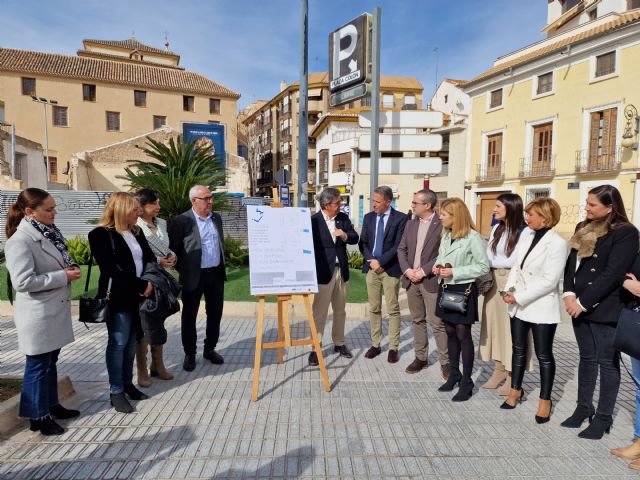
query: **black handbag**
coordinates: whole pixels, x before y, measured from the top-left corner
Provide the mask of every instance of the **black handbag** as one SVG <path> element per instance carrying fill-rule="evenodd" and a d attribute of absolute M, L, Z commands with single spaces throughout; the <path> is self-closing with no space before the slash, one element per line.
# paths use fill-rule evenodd
<path fill-rule="evenodd" d="M 467 313 L 467 309 L 468 297 L 471 292 L 471 283 L 469 286 L 464 292 L 448 291 L 447 286 L 444 282 L 441 285 L 442 291 L 439 302 L 439 307 L 446 311 L 458 313 L 463 315 Z"/>
<path fill-rule="evenodd" d="M 106 323 L 109 317 L 109 303 L 112 279 L 109 279 L 106 295 L 104 298 L 92 298 L 88 297 L 88 291 L 90 280 L 93 258 L 91 257 L 86 281 L 84 294 L 79 301 L 79 315 L 78 320 L 84 323 L 88 330 L 87 322 L 97 324 Z M 109 236 L 111 242 L 111 246 L 115 255 L 115 247 L 110 231 Z"/>
<path fill-rule="evenodd" d="M 640 311 L 633 309 L 623 308 L 619 316 L 613 343 L 615 349 L 636 359 L 640 359 Z"/>

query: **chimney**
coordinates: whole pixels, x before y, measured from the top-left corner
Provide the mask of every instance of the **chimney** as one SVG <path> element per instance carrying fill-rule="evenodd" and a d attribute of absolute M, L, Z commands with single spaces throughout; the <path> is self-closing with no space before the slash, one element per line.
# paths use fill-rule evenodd
<path fill-rule="evenodd" d="M 287 87 L 286 83 L 283 79 L 280 84 L 280 90 L 281 92 L 284 91 Z"/>

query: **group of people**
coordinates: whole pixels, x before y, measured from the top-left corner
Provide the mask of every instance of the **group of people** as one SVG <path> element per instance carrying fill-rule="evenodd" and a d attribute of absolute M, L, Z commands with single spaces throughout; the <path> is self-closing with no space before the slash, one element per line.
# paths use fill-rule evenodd
<path fill-rule="evenodd" d="M 466 204 L 459 198 L 448 198 L 438 205 L 436 193 L 426 188 L 413 194 L 412 219 L 392 208 L 393 193 L 388 186 L 379 186 L 373 194 L 373 210 L 365 215 L 360 236 L 341 209 L 341 191 L 329 187 L 319 194 L 320 210 L 311 217 L 318 285 L 312 308 L 318 332 L 322 339 L 330 304 L 333 311 L 332 339 L 335 352 L 349 359 L 353 356 L 345 341 L 345 308 L 349 277 L 347 246 L 358 244 L 364 259 L 370 318 L 371 345 L 364 357 L 372 360 L 382 353 L 382 300 L 384 296 L 389 323 L 388 362 L 398 363 L 400 336 L 399 285 L 406 289 L 414 337 L 415 358 L 406 368 L 406 373 L 415 374 L 429 366 L 428 326 L 432 327 L 443 383 L 438 389 L 443 392 L 455 391 L 452 401 L 469 401 L 474 389 L 472 375 L 476 353 L 471 332 L 472 325 L 480 320 L 479 358 L 494 363 L 494 371 L 483 387 L 507 397 L 499 408 L 513 410 L 524 397 L 523 376 L 532 366 L 532 350 L 538 359 L 541 382 L 536 423 L 548 422 L 553 408 L 551 397 L 556 367 L 552 346 L 562 307 L 572 319 L 579 355 L 577 404 L 574 413 L 560 425 L 576 429 L 589 422 L 578 436 L 597 440 L 610 430 L 620 381 L 620 356 L 612 344 L 622 307 L 640 310 L 640 244 L 638 230 L 629 222 L 620 193 L 614 186 L 604 185 L 591 189 L 586 199 L 586 216 L 568 242 L 553 230 L 561 218 L 561 208 L 553 198 L 537 198 L 525 206 L 518 194 L 504 193 L 497 198 L 493 214 L 496 220 L 487 242 L 476 229 Z M 195 185 L 189 192 L 192 208 L 174 218 L 169 225 L 158 217 L 160 201 L 156 192 L 145 188 L 134 194 L 119 192 L 110 196 L 97 227 L 89 233 L 90 248 L 101 270 L 97 296 L 110 298 L 106 358 L 111 403 L 117 412 L 133 412 L 130 401 L 149 398 L 132 384 L 134 357 L 138 359 L 138 385 L 150 386 L 150 377 L 172 379 L 162 360 L 165 336 L 148 335 L 140 321 L 140 303 L 154 294 L 156 287 L 147 274 L 148 266 L 177 269 L 182 289 L 181 335 L 184 352 L 183 370 L 195 370 L 197 347 L 196 318 L 202 296 L 206 303 L 206 328 L 203 357 L 215 364 L 225 363 L 217 349 L 223 306 L 225 271 L 222 220 L 212 209 L 213 195 L 206 186 Z M 58 401 L 56 364 L 61 347 L 74 341 L 71 319 L 71 282 L 80 279 L 80 268 L 75 264 L 55 223 L 55 200 L 46 191 L 28 187 L 9 209 L 6 227 L 6 262 L 16 294 L 15 318 L 20 351 L 27 355 L 19 415 L 31 420 L 31 429 L 51 436 L 65 431 L 54 419 L 74 418 L 80 412 L 63 407 Z M 612 454 L 633 460 L 632 468 L 640 468 L 640 440 L 627 447 L 613 450 Z M 632 359 L 633 375 L 640 382 L 640 359 Z M 601 380 L 597 407 L 592 403 L 598 376 Z M 308 364 L 318 365 L 316 352 L 309 353 Z M 636 422 L 635 435 L 640 439 L 640 417 Z M 149 344 L 151 348 L 151 365 L 147 366 Z M 485 296 L 480 311 L 479 295 Z"/>
<path fill-rule="evenodd" d="M 130 413 L 135 409 L 129 400 L 143 400 L 149 397 L 133 384 L 133 360 L 137 357 L 137 379 L 139 386 L 148 387 L 151 383 L 150 376 L 170 381 L 174 376 L 164 366 L 163 345 L 167 339 L 163 324 L 150 329 L 141 320 L 141 306 L 145 299 L 153 298 L 158 301 L 161 282 L 153 282 L 159 269 L 177 269 L 182 292 L 181 335 L 185 354 L 183 368 L 187 371 L 195 370 L 197 347 L 196 319 L 201 298 L 205 297 L 206 323 L 203 357 L 215 364 L 224 364 L 224 358 L 216 351 L 223 308 L 225 272 L 222 222 L 220 215 L 212 211 L 213 195 L 207 186 L 195 185 L 189 193 L 192 208 L 174 218 L 169 226 L 159 217 L 160 203 L 157 192 L 144 188 L 135 193 L 116 192 L 109 197 L 97 226 L 88 234 L 91 252 L 100 269 L 97 298 L 108 298 L 106 361 L 111 406 L 120 413 Z M 27 188 L 20 193 L 7 215 L 5 255 L 12 286 L 16 292 L 14 311 L 19 350 L 26 355 L 26 360 L 19 415 L 30 420 L 30 429 L 46 435 L 60 435 L 65 429 L 54 420 L 77 417 L 81 412 L 63 407 L 59 402 L 57 386 L 57 360 L 62 347 L 74 341 L 71 310 L 71 283 L 81 278 L 80 269 L 69 253 L 63 236 L 55 224 L 56 209 L 55 200 L 48 192 L 37 188 Z M 151 365 L 146 363 L 150 345 Z"/>
<path fill-rule="evenodd" d="M 452 401 L 468 401 L 474 390 L 472 374 L 476 352 L 471 332 L 472 325 L 480 320 L 479 359 L 494 362 L 493 373 L 482 387 L 499 390 L 499 395 L 507 397 L 499 407 L 513 410 L 524 397 L 523 380 L 525 371 L 532 369 L 532 352 L 536 354 L 540 371 L 539 405 L 534 418 L 537 423 L 548 423 L 554 406 L 551 398 L 556 369 L 552 346 L 563 308 L 571 318 L 579 351 L 578 390 L 575 412 L 560 424 L 568 428 L 581 428 L 586 420 L 589 424 L 577 436 L 597 440 L 610 431 L 620 380 L 620 355 L 612 345 L 622 307 L 640 309 L 640 266 L 638 229 L 629 222 L 619 190 L 606 184 L 590 190 L 586 199 L 586 219 L 578 224 L 569 242 L 553 230 L 561 219 L 561 207 L 553 198 L 537 198 L 525 206 L 519 194 L 505 193 L 498 196 L 493 213 L 496 220 L 487 241 L 477 232 L 466 204 L 459 198 L 448 198 L 439 205 L 436 194 L 427 188 L 414 193 L 411 219 L 391 207 L 392 189 L 380 185 L 373 194 L 373 211 L 364 216 L 360 238 L 345 214 L 340 212 L 341 197 L 338 189 L 326 188 L 319 196 L 321 210 L 312 217 L 319 294 L 314 298 L 313 311 L 321 338 L 331 303 L 334 317 L 332 332 L 334 350 L 344 357 L 352 358 L 344 337 L 345 301 L 348 285 L 347 244 L 358 244 L 364 258 L 370 317 L 371 346 L 364 355 L 369 360 L 381 354 L 382 325 L 381 304 L 384 296 L 388 318 L 388 362 L 396 363 L 399 357 L 400 313 L 398 298 L 401 283 L 406 290 L 414 337 L 415 358 L 405 370 L 412 375 L 429 366 L 428 326 L 431 326 L 444 383 L 438 388 L 445 393 L 457 389 Z M 635 424 L 636 441 L 628 447 L 612 450 L 613 454 L 632 460 L 631 468 L 640 469 L 640 415 Z M 632 359 L 633 375 L 640 382 L 640 359 Z M 600 380 L 599 400 L 594 408 L 593 398 L 598 376 Z M 308 357 L 309 365 L 318 365 L 314 351 Z M 484 297 L 480 311 L 478 297 Z M 640 408 L 640 388 L 636 399 Z"/>

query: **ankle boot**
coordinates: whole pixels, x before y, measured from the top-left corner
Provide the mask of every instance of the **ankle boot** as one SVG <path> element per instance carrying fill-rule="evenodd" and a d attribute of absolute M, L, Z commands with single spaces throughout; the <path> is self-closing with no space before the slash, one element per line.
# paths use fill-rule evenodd
<path fill-rule="evenodd" d="M 49 410 L 51 415 L 52 416 L 58 419 L 69 419 L 77 417 L 80 415 L 80 411 L 73 409 L 68 409 L 64 407 L 58 403 L 57 405 L 51 406 Z"/>
<path fill-rule="evenodd" d="M 438 391 L 444 392 L 448 392 L 453 390 L 456 385 L 461 381 L 462 377 L 462 373 L 460 372 L 458 364 L 450 363 L 450 370 L 448 378 L 446 382 L 438 388 Z"/>
<path fill-rule="evenodd" d="M 613 449 L 609 452 L 615 456 L 629 460 L 635 460 L 640 459 L 640 438 L 635 438 L 634 442 L 630 445 L 626 447 Z"/>
<path fill-rule="evenodd" d="M 587 428 L 582 431 L 578 434 L 578 437 L 587 439 L 600 440 L 606 432 L 608 434 L 613 423 L 612 415 L 604 415 L 596 413 L 593 419 Z"/>
<path fill-rule="evenodd" d="M 466 401 L 470 399 L 472 395 L 472 391 L 474 387 L 474 383 L 470 377 L 462 377 L 460 384 L 459 389 L 452 399 L 453 402 L 461 402 Z"/>
<path fill-rule="evenodd" d="M 54 421 L 50 416 L 37 420 L 30 420 L 30 431 L 40 431 L 40 433 L 46 436 L 59 435 L 65 432 L 65 429 Z"/>
<path fill-rule="evenodd" d="M 591 424 L 591 422 L 595 413 L 595 408 L 591 405 L 589 407 L 582 405 L 577 405 L 575 410 L 573 414 L 559 425 L 568 428 L 577 428 L 581 427 L 582 423 L 588 419 Z"/>
<path fill-rule="evenodd" d="M 110 394 L 110 402 L 116 411 L 122 413 L 132 413 L 134 410 L 132 406 L 127 399 L 123 392 L 116 394 Z"/>
<path fill-rule="evenodd" d="M 506 372 L 506 378 L 504 383 L 500 389 L 498 389 L 498 395 L 501 396 L 509 396 L 511 391 L 512 380 L 512 376 L 511 372 L 507 371 Z"/>
<path fill-rule="evenodd" d="M 166 370 L 163 359 L 163 345 L 156 346 L 151 346 L 151 361 L 150 372 L 151 376 L 156 377 L 165 380 L 169 380 L 173 379 L 173 375 L 168 371 Z"/>
<path fill-rule="evenodd" d="M 139 386 L 144 387 L 149 387 L 151 384 L 147 363 L 147 357 L 148 343 L 145 337 L 137 345 L 136 355 L 137 373 L 137 382 Z"/>
<path fill-rule="evenodd" d="M 124 388 L 124 394 L 125 393 L 133 400 L 144 400 L 149 398 L 149 396 L 139 390 L 132 384 L 125 384 L 123 388 Z"/>
<path fill-rule="evenodd" d="M 493 372 L 490 378 L 482 386 L 482 388 L 487 389 L 496 389 L 503 382 L 507 379 L 508 373 L 505 369 L 504 365 L 499 361 L 495 361 L 495 367 Z"/>

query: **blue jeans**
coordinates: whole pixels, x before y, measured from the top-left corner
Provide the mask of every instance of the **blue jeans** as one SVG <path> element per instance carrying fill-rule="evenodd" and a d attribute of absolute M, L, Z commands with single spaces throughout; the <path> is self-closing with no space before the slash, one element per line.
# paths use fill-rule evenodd
<path fill-rule="evenodd" d="M 60 351 L 60 348 L 51 352 L 35 355 L 27 355 L 26 360 L 22 390 L 19 409 L 19 417 L 36 420 L 50 415 L 50 407 L 59 403 L 57 385 L 57 367 L 56 365 Z"/>
<path fill-rule="evenodd" d="M 640 388 L 636 388 L 636 419 L 635 423 L 634 432 L 635 437 L 640 438 Z M 630 356 L 632 367 L 632 374 L 636 381 L 640 384 L 640 360 Z"/>
<path fill-rule="evenodd" d="M 106 361 L 111 394 L 117 394 L 122 393 L 125 385 L 132 384 L 133 374 L 133 366 L 137 343 L 133 312 L 116 312 L 111 314 L 109 321 L 107 322 L 108 340 L 106 352 Z"/>

